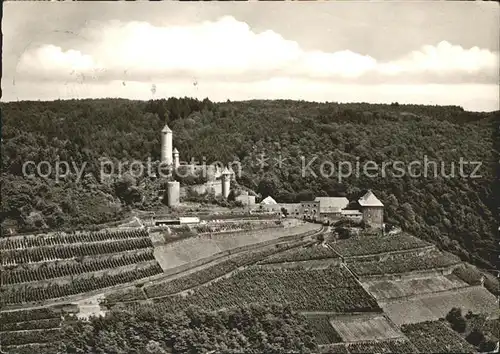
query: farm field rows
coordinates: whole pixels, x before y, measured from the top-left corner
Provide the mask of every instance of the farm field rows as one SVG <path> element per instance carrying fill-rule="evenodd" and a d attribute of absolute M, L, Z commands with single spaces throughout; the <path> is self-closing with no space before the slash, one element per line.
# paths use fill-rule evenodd
<path fill-rule="evenodd" d="M 382 315 L 370 316 L 360 315 L 362 316 L 354 315 L 350 316 L 334 317 L 330 318 L 330 322 L 334 329 L 341 337 L 343 342 L 369 341 L 393 339 L 400 338 L 404 338 L 403 334 Z"/>
<path fill-rule="evenodd" d="M 0 313 L 0 322 L 2 325 L 0 328 L 0 342 L 4 351 L 11 353 L 36 353 L 37 348 L 42 347 L 45 349 L 59 339 L 62 317 L 62 313 L 51 308 L 39 308 L 39 309 L 4 312 Z"/>
<path fill-rule="evenodd" d="M 466 287 L 469 285 L 453 275 L 444 275 L 421 278 L 396 280 L 376 279 L 366 279 L 362 280 L 362 283 L 365 288 L 370 293 L 379 301 L 390 301 L 391 299 L 442 291 Z"/>
<path fill-rule="evenodd" d="M 319 350 L 321 354 L 334 354 L 338 353 L 343 354 L 357 354 L 387 353 L 410 354 L 418 353 L 417 349 L 409 340 L 393 339 L 395 340 L 373 341 L 369 341 L 353 343 L 341 343 L 325 346 Z"/>
<path fill-rule="evenodd" d="M 476 287 L 471 288 L 464 288 L 457 290 L 453 290 L 435 294 L 425 294 L 416 299 L 404 300 L 398 300 L 381 304 L 384 311 L 389 317 L 394 322 L 398 325 L 428 321 L 433 321 L 445 317 L 452 307 L 460 308 L 465 312 L 481 313 L 498 318 L 498 307 L 497 298 L 484 288 Z"/>
<path fill-rule="evenodd" d="M 2 260 L 2 264 L 6 266 L 23 263 L 42 262 L 61 259 L 70 259 L 74 258 L 94 255 L 107 254 L 145 248 L 154 247 L 149 237 L 142 237 L 140 238 L 134 238 L 119 240 L 104 241 L 93 243 L 75 244 L 63 245 L 47 246 L 32 248 L 9 250 L 4 250 L 0 251 L 0 256 Z"/>
<path fill-rule="evenodd" d="M 231 222 L 217 223 L 213 223 L 193 226 L 192 229 L 198 234 L 210 233 L 229 232 L 234 231 L 253 230 L 270 228 L 277 227 L 282 227 L 280 220 L 263 220 L 259 222 L 243 221 Z"/>
<path fill-rule="evenodd" d="M 145 249 L 147 250 L 113 254 L 99 257 L 85 257 L 80 260 L 75 260 L 52 262 L 48 262 L 41 264 L 20 266 L 13 269 L 4 270 L 1 274 L 0 285 L 5 285 L 41 281 L 55 278 L 92 272 L 155 260 L 152 249 Z"/>
<path fill-rule="evenodd" d="M 171 279 L 144 286 L 142 290 L 135 287 L 122 290 L 118 292 L 114 292 L 106 295 L 106 300 L 110 303 L 124 302 L 129 301 L 144 300 L 148 297 L 151 298 L 167 296 L 173 294 L 198 286 L 220 277 L 240 267 L 251 264 L 261 260 L 270 255 L 307 243 L 309 241 L 297 241 L 299 242 L 273 245 L 260 250 L 245 252 L 197 271 Z"/>
<path fill-rule="evenodd" d="M 383 260 L 361 260 L 357 259 L 352 262 L 348 260 L 348 265 L 351 270 L 360 277 L 375 276 L 381 276 L 389 274 L 394 274 L 445 268 L 462 263 L 462 262 L 457 256 L 447 253 L 441 253 L 436 251 L 428 254 L 421 255 L 409 253 L 405 254 L 395 254 Z"/>
<path fill-rule="evenodd" d="M 57 353 L 58 346 L 57 342 L 52 343 L 32 343 L 24 345 L 20 345 L 4 346 L 2 347 L 7 353 L 12 354 L 22 354 L 45 353 Z"/>
<path fill-rule="evenodd" d="M 342 339 L 332 326 L 330 322 L 330 315 L 317 315 L 315 316 L 306 316 L 306 320 L 316 339 L 317 345 L 323 345 L 327 344 L 338 343 L 342 341 Z"/>
<path fill-rule="evenodd" d="M 26 303 L 33 303 L 85 293 L 134 281 L 162 273 L 162 269 L 154 257 L 152 242 L 146 229 L 124 230 L 93 232 L 83 232 L 67 234 L 62 233 L 46 235 L 8 237 L 1 240 L 1 248 L 2 270 L 0 280 L 1 287 L 0 300 L 3 305 L 16 305 Z"/>
<path fill-rule="evenodd" d="M 339 267 L 317 270 L 289 269 L 251 267 L 245 270 L 237 272 L 229 278 L 221 279 L 210 285 L 193 290 L 193 293 L 184 297 L 180 296 L 174 296 L 153 300 L 156 304 L 172 312 L 180 311 L 191 305 L 197 305 L 207 309 L 216 309 L 238 305 L 264 301 L 268 303 L 290 303 L 291 307 L 296 310 L 347 312 L 377 311 L 379 308 L 375 301 L 355 280 L 349 272 Z"/>
<path fill-rule="evenodd" d="M 278 263 L 293 262 L 311 260 L 318 260 L 332 258 L 339 258 L 338 254 L 337 254 L 330 248 L 325 245 L 310 245 L 298 248 L 297 248 L 274 255 L 261 262 L 261 263 L 266 264 Z"/>
<path fill-rule="evenodd" d="M 372 255 L 376 255 L 381 253 L 417 249 L 431 246 L 432 245 L 414 236 L 404 233 L 399 234 L 383 236 L 364 236 L 352 237 L 348 239 L 329 243 L 335 251 L 337 251 L 341 256 L 348 257 Z"/>
<path fill-rule="evenodd" d="M 222 252 L 231 251 L 243 247 L 254 245 L 265 242 L 270 242 L 277 240 L 281 237 L 296 235 L 303 235 L 321 230 L 321 225 L 307 224 L 289 228 L 269 229 L 237 233 L 206 235 L 192 237 L 184 239 L 168 244 L 156 247 L 154 252 L 156 258 L 159 262 L 164 270 L 170 269 L 186 265 L 192 262 L 211 257 Z"/>
<path fill-rule="evenodd" d="M 466 341 L 457 333 L 452 330 L 446 322 L 442 321 L 432 321 L 405 325 L 401 327 L 403 332 L 421 353 L 474 353 L 476 352 L 475 348 Z"/>
<path fill-rule="evenodd" d="M 0 295 L 0 300 L 5 304 L 17 304 L 29 302 L 37 302 L 45 300 L 89 292 L 95 290 L 133 281 L 162 273 L 162 270 L 158 263 L 155 261 L 144 264 L 142 268 L 126 270 L 113 274 L 105 274 L 95 277 L 81 277 L 65 284 L 53 283 L 47 286 L 40 287 L 28 285 L 21 286 L 14 288 L 6 288 Z"/>
<path fill-rule="evenodd" d="M 16 236 L 0 238 L 0 250 L 7 250 L 22 249 L 34 247 L 40 247 L 81 243 L 102 242 L 100 241 L 122 240 L 132 238 L 141 238 L 148 237 L 148 233 L 146 229 L 137 229 L 133 230 L 129 230 L 90 232 L 80 232 L 67 234 L 65 233 L 45 234 L 22 236 Z"/>

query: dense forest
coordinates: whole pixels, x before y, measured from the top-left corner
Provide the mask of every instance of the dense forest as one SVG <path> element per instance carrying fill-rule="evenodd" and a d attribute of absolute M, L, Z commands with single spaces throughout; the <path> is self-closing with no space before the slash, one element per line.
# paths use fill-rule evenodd
<path fill-rule="evenodd" d="M 496 260 L 496 237 L 499 214 L 500 187 L 497 179 L 500 174 L 500 114 L 468 112 L 457 106 L 386 105 L 362 103 L 343 104 L 282 100 L 213 103 L 207 99 L 203 100 L 170 98 L 143 102 L 118 99 L 75 100 L 44 102 L 20 102 L 2 103 L 2 231 L 25 231 L 47 228 L 82 227 L 119 219 L 133 208 L 152 209 L 160 203 L 154 192 L 161 188 L 159 179 L 129 174 L 102 176 L 100 165 L 104 162 L 160 160 L 160 131 L 166 121 L 174 132 L 174 146 L 180 150 L 181 160 L 240 162 L 243 168 L 238 183 L 265 196 L 270 195 L 280 202 L 295 202 L 321 196 L 344 196 L 354 199 L 364 190 L 370 188 L 384 202 L 386 221 L 456 254 L 463 259 L 490 269 Z M 399 176 L 390 171 L 384 176 L 353 175 L 340 179 L 338 174 L 321 177 L 319 173 L 322 161 L 362 163 L 369 161 L 377 163 L 424 161 L 424 157 L 438 164 L 438 176 Z M 47 161 L 54 167 L 56 161 L 68 161 L 71 169 L 84 167 L 80 179 L 76 172 L 59 179 L 52 173 L 46 179 L 38 176 L 23 177 L 23 163 Z M 464 172 L 469 175 L 473 172 L 481 178 L 465 178 L 458 175 L 458 165 L 461 158 L 465 161 L 481 162 L 480 170 L 474 171 L 476 165 L 465 165 Z M 309 168 L 318 175 L 303 174 L 304 161 L 314 161 Z M 455 164 L 456 176 L 450 176 L 451 165 Z M 32 163 L 26 171 L 31 174 L 36 172 Z M 445 175 L 440 174 L 440 163 L 444 163 Z M 263 169 L 261 163 L 263 156 L 268 159 Z M 39 171 L 46 172 L 47 164 Z"/>
<path fill-rule="evenodd" d="M 139 309 L 135 311 L 112 310 L 103 317 L 92 318 L 89 322 L 80 321 L 74 322 L 68 321 L 63 327 L 62 339 L 58 351 L 65 353 L 149 353 L 153 354 L 170 353 L 229 353 L 254 354 L 261 353 L 310 353 L 317 348 L 315 339 L 304 318 L 286 306 L 278 305 L 264 306 L 255 304 L 247 306 L 212 312 L 193 307 L 184 312 L 172 314 L 160 309 Z"/>

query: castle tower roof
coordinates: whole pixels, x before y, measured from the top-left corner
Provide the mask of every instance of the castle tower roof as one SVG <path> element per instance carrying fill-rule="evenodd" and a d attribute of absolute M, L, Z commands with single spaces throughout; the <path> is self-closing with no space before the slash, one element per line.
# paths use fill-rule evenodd
<path fill-rule="evenodd" d="M 178 154 L 179 152 L 177 148 L 174 148 L 173 152 L 174 154 Z"/>
<path fill-rule="evenodd" d="M 172 133 L 172 131 L 168 126 L 166 123 L 165 126 L 163 128 L 161 132 L 164 133 Z"/>
<path fill-rule="evenodd" d="M 231 172 L 227 169 L 229 168 L 225 167 L 222 172 L 221 174 L 224 174 L 222 175 L 227 174 L 231 174 Z"/>
<path fill-rule="evenodd" d="M 375 196 L 371 190 L 367 190 L 369 191 L 362 197 L 358 200 L 358 203 L 363 207 L 382 207 L 384 206 L 382 202 Z"/>

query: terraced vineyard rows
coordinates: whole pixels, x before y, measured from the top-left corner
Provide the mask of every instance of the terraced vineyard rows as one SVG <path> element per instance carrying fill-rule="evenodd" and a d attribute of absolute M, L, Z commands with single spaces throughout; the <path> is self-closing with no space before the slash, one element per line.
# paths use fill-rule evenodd
<path fill-rule="evenodd" d="M 47 349 L 48 345 L 59 340 L 60 336 L 60 326 L 62 319 L 62 313 L 51 308 L 38 308 L 40 309 L 23 310 L 0 313 L 0 341 L 3 350 L 9 353 L 36 353 L 39 348 Z"/>
<path fill-rule="evenodd" d="M 121 240 L 133 238 L 139 238 L 148 237 L 147 229 L 137 229 L 135 230 L 108 231 L 92 232 L 83 232 L 68 234 L 63 233 L 51 234 L 32 235 L 21 237 L 8 237 L 0 239 L 0 250 L 19 249 L 34 247 L 39 247 L 59 245 L 88 242 L 94 242 L 116 240 Z"/>
<path fill-rule="evenodd" d="M 177 293 L 208 282 L 224 275 L 240 267 L 251 264 L 263 259 L 268 256 L 306 243 L 306 242 L 301 242 L 282 245 L 278 245 L 257 251 L 247 252 L 216 264 L 196 272 L 171 280 L 147 286 L 144 289 L 148 297 L 152 298 L 165 296 Z M 130 289 L 130 293 L 126 291 L 107 296 L 107 300 L 111 303 L 124 301 L 128 301 L 144 299 L 144 294 L 133 289 Z"/>
<path fill-rule="evenodd" d="M 30 321 L 50 319 L 59 318 L 61 317 L 60 313 L 56 311 L 51 308 L 39 308 L 37 309 L 23 310 L 3 312 L 0 312 L 0 323 L 4 324 L 11 323 Z"/>
<path fill-rule="evenodd" d="M 341 256 L 346 257 L 370 255 L 374 255 L 386 252 L 400 251 L 426 247 L 431 245 L 430 244 L 409 234 L 402 233 L 400 234 L 384 236 L 367 236 L 351 237 L 351 238 L 330 243 L 330 244 Z"/>
<path fill-rule="evenodd" d="M 403 325 L 402 328 L 403 333 L 407 336 L 420 352 L 427 353 L 472 353 L 476 352 L 475 348 L 462 338 L 459 334 L 455 332 L 443 321 L 428 321 L 414 324 Z"/>
<path fill-rule="evenodd" d="M 0 278 L 0 285 L 5 285 L 39 281 L 72 275 L 82 274 L 88 272 L 94 272 L 106 269 L 113 268 L 154 260 L 153 249 L 141 252 L 112 255 L 106 258 L 85 258 L 81 261 L 73 261 L 61 263 L 45 263 L 41 266 L 3 271 Z"/>
<path fill-rule="evenodd" d="M 0 294 L 0 301 L 5 304 L 13 304 L 29 302 L 35 302 L 55 298 L 83 293 L 120 284 L 125 283 L 152 276 L 161 273 L 163 268 L 156 262 L 151 262 L 145 267 L 140 269 L 126 270 L 116 274 L 107 274 L 97 277 L 82 278 L 73 280 L 71 283 L 61 285 L 57 284 L 51 284 L 45 287 L 38 287 L 29 285 L 13 288 L 8 288 Z"/>
<path fill-rule="evenodd" d="M 339 334 L 338 334 L 330 323 L 329 319 L 329 315 L 320 315 L 322 316 L 306 317 L 306 319 L 310 328 L 314 335 L 318 344 L 322 345 L 341 342 L 342 340 Z"/>
<path fill-rule="evenodd" d="M 418 353 L 417 349 L 412 343 L 407 340 L 384 340 L 382 341 L 368 341 L 353 343 L 340 343 L 325 347 L 320 350 L 320 354 L 331 354 L 335 353 L 356 354 L 365 353 L 369 354 L 376 353 L 388 353 L 409 354 Z M 426 352 L 431 353 L 432 351 Z"/>
<path fill-rule="evenodd" d="M 78 244 L 62 245 L 33 248 L 0 251 L 0 256 L 3 265 L 15 264 L 46 261 L 61 259 L 67 259 L 79 257 L 112 253 L 152 247 L 153 247 L 150 237 L 144 237 L 140 238 L 126 239 L 118 241 L 104 241 L 96 243 Z"/>
<path fill-rule="evenodd" d="M 430 270 L 432 269 L 449 267 L 461 263 L 461 261 L 457 256 L 447 253 L 436 253 L 421 256 L 413 254 L 400 254 L 394 255 L 387 259 L 382 261 L 376 260 L 361 260 L 357 259 L 353 262 L 348 261 L 348 265 L 351 270 L 359 276 L 379 275 L 401 273 L 416 271 Z"/>
<path fill-rule="evenodd" d="M 261 262 L 261 263 L 266 264 L 278 263 L 291 262 L 311 260 L 315 260 L 333 258 L 339 258 L 338 254 L 330 248 L 322 245 L 308 245 L 310 246 L 297 248 L 281 253 L 277 254 Z"/>
<path fill-rule="evenodd" d="M 158 305 L 172 312 L 180 311 L 194 304 L 212 310 L 256 302 L 273 303 L 288 303 L 296 310 L 347 312 L 381 311 L 377 304 L 355 280 L 349 272 L 339 267 L 315 270 L 295 269 L 266 269 L 258 267 L 254 267 L 239 272 L 228 278 L 219 280 L 211 285 L 194 290 L 192 294 L 185 297 L 175 296 L 152 300 Z"/>
<path fill-rule="evenodd" d="M 115 291 L 106 295 L 106 301 L 110 304 L 122 302 L 135 301 L 142 300 L 146 300 L 147 298 L 142 288 L 134 287 L 128 287 L 130 288 L 119 290 L 120 291 Z"/>
<path fill-rule="evenodd" d="M 61 330 L 58 327 L 53 329 L 33 330 L 28 331 L 12 332 L 0 332 L 0 343 L 5 346 L 15 345 L 19 345 L 31 343 L 41 343 L 54 342 L 60 339 Z"/>
<path fill-rule="evenodd" d="M 193 230 L 199 234 L 208 233 L 212 233 L 225 232 L 245 230 L 246 231 L 260 229 L 265 228 L 278 227 L 282 227 L 281 222 L 272 220 L 270 221 L 250 222 L 234 222 L 214 223 L 202 225 L 197 225 L 192 227 Z"/>
<path fill-rule="evenodd" d="M 61 321 L 60 317 L 56 317 L 58 318 L 53 318 L 37 320 L 27 321 L 23 322 L 7 323 L 3 324 L 0 328 L 0 332 L 9 331 L 33 330 L 36 329 L 50 329 L 59 327 Z"/>
<path fill-rule="evenodd" d="M 4 346 L 2 347 L 7 353 L 12 354 L 22 354 L 45 353 L 57 353 L 58 347 L 58 342 L 50 343 L 31 343 L 26 345 L 8 346 Z"/>

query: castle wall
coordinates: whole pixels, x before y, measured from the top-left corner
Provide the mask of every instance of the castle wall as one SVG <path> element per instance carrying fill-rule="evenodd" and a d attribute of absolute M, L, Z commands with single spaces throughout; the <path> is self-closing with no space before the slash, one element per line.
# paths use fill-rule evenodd
<path fill-rule="evenodd" d="M 175 207 L 179 205 L 180 197 L 180 183 L 175 181 L 170 181 L 168 182 L 167 183 L 167 205 L 171 207 Z"/>
<path fill-rule="evenodd" d="M 222 185 L 221 181 L 212 181 L 204 184 L 188 186 L 184 186 L 180 188 L 180 196 L 182 197 L 186 197 L 188 188 L 190 188 L 194 191 L 199 194 L 203 194 L 210 190 L 213 190 L 216 196 L 222 195 Z"/>

